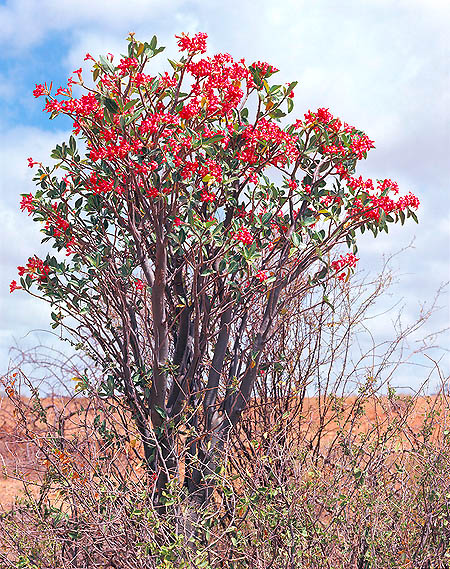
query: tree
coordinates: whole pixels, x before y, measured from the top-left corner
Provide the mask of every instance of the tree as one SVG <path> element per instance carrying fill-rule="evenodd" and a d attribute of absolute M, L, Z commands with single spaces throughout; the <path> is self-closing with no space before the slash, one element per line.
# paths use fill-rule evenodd
<path fill-rule="evenodd" d="M 328 303 L 326 288 L 328 280 L 338 278 L 344 285 L 357 261 L 356 231 L 388 232 L 388 224 L 414 217 L 419 201 L 411 194 L 398 198 L 398 185 L 390 180 L 364 180 L 354 174 L 358 160 L 365 158 L 373 143 L 363 132 L 333 116 L 328 109 L 307 112 L 302 119 L 284 126 L 284 117 L 293 110 L 295 81 L 284 86 L 268 83 L 277 70 L 268 63 L 236 61 L 226 53 L 206 58 L 206 34 L 200 33 L 191 38 L 183 34 L 177 38 L 182 58 L 169 62 L 173 72 L 153 76 L 146 73 L 150 60 L 162 51 L 155 38 L 143 44 L 130 35 L 127 55 L 115 64 L 113 56 L 84 59 L 93 63 L 93 84 L 85 82 L 80 68 L 66 86 L 52 94 L 52 85 L 37 85 L 33 95 L 46 97 L 45 108 L 51 119 L 63 114 L 73 119 L 73 135 L 52 151 L 53 167 L 29 159 L 30 168 L 36 166 L 37 193 L 24 195 L 20 207 L 43 225 L 44 239 L 58 252 L 43 259 L 33 256 L 19 269 L 20 285 L 13 280 L 10 291 L 20 288 L 52 304 L 52 327 L 64 329 L 76 348 L 87 353 L 104 376 L 98 390 L 113 405 L 123 401 L 130 409 L 141 436 L 148 473 L 156 481 L 153 499 L 163 513 L 168 482 L 184 474 L 184 487 L 194 505 L 207 503 L 213 489 L 207 478 L 217 470 L 220 451 L 251 398 L 257 376 L 265 366 L 265 347 L 289 298 L 323 286 L 322 303 Z M 89 387 L 89 376 L 80 379 L 80 389 Z M 73 93 L 74 84 L 86 92 L 77 98 Z M 338 256 L 341 245 L 352 251 Z"/>

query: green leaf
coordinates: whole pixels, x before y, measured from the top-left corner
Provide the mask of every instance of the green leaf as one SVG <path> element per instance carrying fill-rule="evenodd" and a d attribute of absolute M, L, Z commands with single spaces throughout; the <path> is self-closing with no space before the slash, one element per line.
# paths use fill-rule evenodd
<path fill-rule="evenodd" d="M 290 83 L 286 90 L 286 96 L 288 96 L 293 90 L 297 85 L 299 83 L 296 81 L 294 81 Z"/>
<path fill-rule="evenodd" d="M 225 138 L 224 135 L 218 134 L 215 135 L 203 141 L 204 144 L 211 144 L 219 141 L 224 139 Z"/>
<path fill-rule="evenodd" d="M 270 212 L 266 212 L 261 218 L 261 223 L 264 225 L 266 225 L 272 217 L 272 215 Z"/>
<path fill-rule="evenodd" d="M 128 110 L 134 106 L 135 104 L 139 102 L 139 99 L 135 99 L 128 102 L 124 105 L 123 110 L 124 112 Z"/>
<path fill-rule="evenodd" d="M 307 227 L 314 224 L 316 221 L 317 220 L 313 217 L 306 217 L 302 220 L 301 221 L 301 225 L 305 227 Z"/>
<path fill-rule="evenodd" d="M 125 124 L 128 125 L 133 122 L 140 117 L 143 113 L 144 112 L 143 109 L 139 109 L 132 114 L 134 115 L 128 116 L 126 117 Z"/>
<path fill-rule="evenodd" d="M 259 87 L 263 86 L 262 85 L 262 78 L 260 72 L 252 66 L 251 67 L 250 65 L 249 70 L 252 76 L 254 83 Z"/>
<path fill-rule="evenodd" d="M 167 417 L 167 414 L 165 410 L 160 407 L 155 405 L 155 410 L 158 414 L 159 415 L 164 419 L 168 418 Z"/>
<path fill-rule="evenodd" d="M 107 110 L 114 114 L 116 114 L 120 111 L 118 104 L 113 99 L 105 97 L 103 100 L 104 105 Z"/>
<path fill-rule="evenodd" d="M 179 62 L 168 59 L 168 61 L 174 70 L 177 71 L 181 64 Z"/>
<path fill-rule="evenodd" d="M 69 139 L 69 145 L 72 152 L 73 154 L 76 150 L 76 143 L 75 138 L 71 135 Z"/>
<path fill-rule="evenodd" d="M 152 83 L 151 87 L 150 88 L 150 93 L 152 93 L 156 91 L 156 90 L 159 86 L 159 79 L 157 78 L 155 78 Z"/>
<path fill-rule="evenodd" d="M 99 60 L 103 68 L 110 73 L 114 73 L 115 71 L 115 66 L 107 59 L 103 56 L 101 56 L 100 55 Z"/>
<path fill-rule="evenodd" d="M 299 235 L 294 232 L 292 235 L 292 242 L 294 246 L 295 247 L 297 248 L 300 244 L 300 240 Z"/>
<path fill-rule="evenodd" d="M 328 273 L 328 268 L 329 267 L 325 266 L 316 274 L 316 278 L 317 280 L 321 280 L 325 278 Z"/>
<path fill-rule="evenodd" d="M 278 108 L 268 114 L 272 118 L 278 118 L 285 117 L 286 115 L 286 113 L 280 109 Z"/>

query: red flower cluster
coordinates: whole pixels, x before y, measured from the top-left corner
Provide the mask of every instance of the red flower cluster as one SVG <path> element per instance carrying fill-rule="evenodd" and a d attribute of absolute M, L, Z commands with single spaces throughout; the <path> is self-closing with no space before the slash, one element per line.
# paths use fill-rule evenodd
<path fill-rule="evenodd" d="M 74 237 L 72 237 L 66 244 L 66 257 L 75 253 L 74 248 L 76 246 L 76 242 Z"/>
<path fill-rule="evenodd" d="M 94 162 L 100 160 L 110 160 L 116 158 L 120 159 L 125 157 L 130 153 L 139 154 L 144 144 L 138 139 L 134 139 L 130 142 L 121 137 L 118 140 L 117 144 L 109 144 L 103 147 L 93 148 L 90 152 L 89 156 Z"/>
<path fill-rule="evenodd" d="M 409 193 L 395 201 L 391 198 L 387 196 L 370 196 L 367 203 L 363 204 L 362 200 L 356 199 L 354 202 L 354 207 L 349 211 L 349 215 L 358 218 L 362 218 L 371 219 L 377 222 L 380 220 L 381 211 L 382 212 L 387 215 L 394 212 L 402 211 L 408 208 L 418 209 L 420 203 L 417 197 L 410 193 Z"/>
<path fill-rule="evenodd" d="M 326 208 L 335 203 L 338 204 L 342 203 L 342 198 L 338 196 L 332 195 L 327 195 L 320 198 L 320 202 L 323 207 Z"/>
<path fill-rule="evenodd" d="M 187 34 L 183 34 L 180 36 L 175 36 L 178 40 L 177 44 L 179 47 L 180 51 L 187 51 L 190 56 L 197 53 L 206 53 L 206 41 L 207 37 L 208 37 L 206 33 L 198 33 L 191 38 Z"/>
<path fill-rule="evenodd" d="M 62 113 L 80 118 L 94 117 L 98 119 L 103 118 L 103 109 L 92 92 L 77 99 L 74 98 L 66 101 L 60 101 L 54 98 L 49 98 L 44 108 L 44 110 L 49 113 L 56 114 Z"/>
<path fill-rule="evenodd" d="M 160 113 L 152 114 L 148 113 L 146 119 L 142 120 L 139 130 L 141 134 L 153 134 L 157 132 L 163 124 L 167 127 L 179 125 L 180 121 L 178 116 L 170 113 Z M 168 128 L 162 131 L 162 136 L 169 136 L 173 132 Z"/>
<path fill-rule="evenodd" d="M 374 141 L 370 140 L 366 135 L 352 135 L 349 145 L 349 148 L 352 153 L 356 154 L 360 161 L 368 151 L 372 148 L 374 148 Z"/>
<path fill-rule="evenodd" d="M 251 126 L 247 127 L 242 134 L 245 144 L 243 148 L 238 154 L 239 159 L 250 164 L 255 164 L 261 160 L 261 146 L 267 147 L 266 153 L 270 150 L 274 151 L 274 155 L 266 165 L 284 166 L 288 160 L 295 161 L 299 154 L 296 144 L 298 138 L 291 135 L 283 130 L 276 124 L 266 119 L 262 118 L 255 127 Z"/>
<path fill-rule="evenodd" d="M 261 283 L 268 279 L 267 273 L 264 271 L 259 270 L 256 274 L 255 276 L 256 280 L 257 278 Z"/>
<path fill-rule="evenodd" d="M 23 197 L 20 203 L 20 210 L 23 211 L 27 211 L 29 215 L 35 210 L 35 206 L 33 204 L 33 196 L 31 193 Z"/>
<path fill-rule="evenodd" d="M 70 225 L 67 220 L 62 217 L 57 211 L 58 207 L 56 203 L 51 206 L 54 213 L 50 214 L 46 222 L 45 228 L 49 230 L 50 226 L 53 230 L 53 234 L 55 237 L 59 237 L 65 232 L 69 229 Z"/>
<path fill-rule="evenodd" d="M 146 284 L 140 279 L 136 279 L 134 282 L 134 285 L 137 291 L 142 291 L 146 288 Z"/>
<path fill-rule="evenodd" d="M 121 185 L 114 186 L 114 179 L 106 179 L 99 177 L 97 173 L 93 172 L 90 176 L 87 188 L 91 190 L 95 194 L 100 194 L 104 193 L 115 192 L 119 194 L 123 193 L 124 189 Z"/>
<path fill-rule="evenodd" d="M 186 69 L 194 77 L 194 82 L 191 88 L 191 98 L 189 110 L 184 111 L 192 118 L 203 115 L 210 118 L 215 117 L 230 116 L 233 110 L 241 101 L 244 93 L 241 87 L 241 81 L 252 79 L 249 70 L 244 61 L 235 62 L 229 54 L 218 54 L 210 58 L 202 59 L 196 63 L 192 62 L 187 65 Z"/>
<path fill-rule="evenodd" d="M 327 130 L 338 132 L 342 130 L 345 133 L 350 133 L 356 129 L 352 126 L 342 122 L 339 118 L 335 118 L 330 112 L 328 108 L 319 108 L 316 112 L 308 111 L 304 116 L 305 121 L 306 125 L 311 124 L 309 125 L 320 124 L 323 126 L 327 127 Z M 297 121 L 297 124 L 302 124 L 301 121 Z"/>
<path fill-rule="evenodd" d="M 129 74 L 134 70 L 138 68 L 139 64 L 137 59 L 135 58 L 124 58 L 126 59 L 121 59 L 117 67 L 119 68 L 121 76 L 124 76 Z"/>
<path fill-rule="evenodd" d="M 201 177 L 203 178 L 208 175 L 214 180 L 218 182 L 222 182 L 222 172 L 221 165 L 217 163 L 210 159 L 207 159 L 205 163 L 201 168 L 200 173 Z"/>
<path fill-rule="evenodd" d="M 146 195 L 150 198 L 154 198 L 158 196 L 159 194 L 159 192 L 157 188 L 155 187 L 150 187 L 150 188 L 146 190 Z"/>
<path fill-rule="evenodd" d="M 261 75 L 263 77 L 273 74 L 279 71 L 278 69 L 271 65 L 266 62 L 257 61 L 252 64 L 251 67 L 258 71 Z"/>
<path fill-rule="evenodd" d="M 48 89 L 46 85 L 40 84 L 36 84 L 34 89 L 33 92 L 34 97 L 37 98 L 44 95 L 48 94 Z"/>
<path fill-rule="evenodd" d="M 28 167 L 33 168 L 36 164 L 40 164 L 37 162 L 33 161 L 33 160 L 31 157 L 27 159 L 28 163 Z"/>
<path fill-rule="evenodd" d="M 22 276 L 26 274 L 29 275 L 32 280 L 39 279 L 37 280 L 41 281 L 45 280 L 48 276 L 50 269 L 48 265 L 44 264 L 44 262 L 36 256 L 34 257 L 30 257 L 26 266 L 19 266 L 18 269 L 19 276 Z"/>
<path fill-rule="evenodd" d="M 351 253 L 347 253 L 349 254 L 343 255 L 338 259 L 332 262 L 331 267 L 337 272 L 341 271 L 345 268 L 350 268 L 355 267 L 357 262 L 359 259 L 355 257 L 355 255 Z M 344 280 L 346 276 L 345 272 L 336 275 L 339 280 Z"/>
<path fill-rule="evenodd" d="M 199 164 L 196 160 L 192 161 L 185 161 L 183 167 L 182 174 L 181 172 L 182 177 L 184 180 L 188 180 L 191 178 L 198 168 Z"/>
<path fill-rule="evenodd" d="M 201 194 L 201 201 L 206 202 L 210 202 L 210 203 L 214 202 L 216 198 L 216 194 L 212 192 L 209 192 L 205 190 L 203 190 Z"/>
<path fill-rule="evenodd" d="M 233 236 L 236 240 L 241 242 L 246 245 L 250 245 L 252 244 L 254 239 L 253 237 L 247 228 L 243 227 Z"/>
<path fill-rule="evenodd" d="M 16 290 L 22 289 L 22 287 L 18 286 L 16 281 L 14 279 L 10 284 L 10 293 L 11 293 Z"/>

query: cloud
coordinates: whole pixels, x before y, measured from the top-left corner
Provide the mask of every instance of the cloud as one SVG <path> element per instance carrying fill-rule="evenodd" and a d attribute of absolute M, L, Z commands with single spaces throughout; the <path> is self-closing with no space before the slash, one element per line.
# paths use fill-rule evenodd
<path fill-rule="evenodd" d="M 9 46 L 13 45 L 19 50 L 24 50 L 45 40 L 49 33 L 56 32 L 62 33 L 66 31 L 71 33 L 76 29 L 88 29 L 96 32 L 100 35 L 103 30 L 122 35 L 145 22 L 158 22 L 153 26 L 159 28 L 162 22 L 172 20 L 178 9 L 185 3 L 181 0 L 129 0 L 125 3 L 121 0 L 70 0 L 62 2 L 55 0 L 9 0 L 4 6 L 0 6 L 0 43 Z M 124 30 L 125 25 L 130 28 Z"/>

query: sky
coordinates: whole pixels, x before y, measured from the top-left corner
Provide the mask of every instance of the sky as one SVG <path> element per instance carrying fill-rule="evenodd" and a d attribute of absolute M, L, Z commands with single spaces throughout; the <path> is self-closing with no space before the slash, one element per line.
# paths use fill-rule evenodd
<path fill-rule="evenodd" d="M 207 32 L 209 53 L 226 52 L 239 59 L 268 61 L 280 70 L 278 82 L 299 81 L 295 96 L 295 115 L 301 118 L 307 110 L 326 107 L 337 116 L 365 131 L 376 145 L 360 168 L 362 176 L 395 179 L 404 193 L 411 191 L 420 198 L 419 225 L 410 223 L 376 239 L 365 237 L 359 242 L 360 272 L 375 276 L 386 258 L 402 250 L 391 262 L 396 280 L 389 294 L 380 300 L 371 322 L 371 331 L 379 340 L 388 339 L 394 334 L 393 321 L 399 308 L 406 326 L 430 306 L 438 290 L 450 279 L 449 106 L 450 4 L 447 0 L 286 0 L 231 0 L 224 2 L 197 0 L 0 0 L 0 213 L 3 223 L 0 247 L 0 372 L 5 372 L 10 364 L 10 346 L 29 348 L 41 342 L 53 347 L 59 341 L 48 332 L 48 308 L 42 303 L 18 291 L 11 295 L 8 287 L 18 268 L 30 255 L 43 252 L 38 227 L 17 207 L 21 193 L 33 192 L 32 171 L 27 168 L 27 157 L 45 162 L 53 146 L 68 137 L 70 125 L 63 120 L 50 121 L 31 93 L 36 83 L 52 82 L 63 86 L 74 69 L 84 65 L 84 54 L 124 53 L 129 32 L 144 42 L 156 34 L 168 57 L 176 56 L 175 34 Z M 421 339 L 449 326 L 448 293 L 445 289 L 437 301 L 438 309 L 411 342 L 412 351 Z M 449 333 L 445 332 L 432 340 L 435 346 L 427 355 L 440 362 L 444 373 L 448 373 Z M 419 385 L 432 363 L 423 357 L 417 370 L 398 375 L 398 385 Z M 156 70 L 164 70 L 164 58 L 159 57 Z"/>

